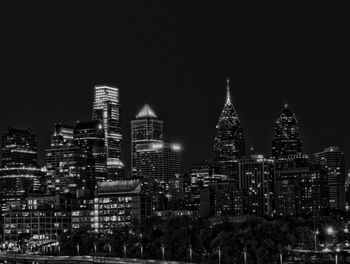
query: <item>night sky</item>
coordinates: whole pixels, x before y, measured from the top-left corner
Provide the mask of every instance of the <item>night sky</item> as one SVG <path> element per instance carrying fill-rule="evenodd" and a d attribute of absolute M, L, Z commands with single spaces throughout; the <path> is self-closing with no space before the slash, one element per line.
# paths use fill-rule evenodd
<path fill-rule="evenodd" d="M 181 143 L 183 147 L 182 159 L 184 171 L 193 163 L 205 157 L 211 158 L 215 127 L 225 100 L 225 76 L 231 77 L 232 97 L 244 130 L 247 148 L 253 145 L 257 151 L 270 156 L 274 122 L 286 101 L 296 114 L 300 124 L 305 153 L 317 152 L 330 145 L 339 145 L 346 153 L 350 153 L 349 100 L 348 96 L 350 69 L 350 20 L 347 7 L 338 5 L 326 6 L 318 2 L 298 4 L 290 1 L 281 5 L 253 4 L 223 4 L 188 1 L 168 3 L 148 1 L 2 1 L 0 9 L 0 132 L 4 133 L 9 125 L 20 128 L 31 128 L 39 137 L 39 162 L 44 165 L 45 150 L 49 145 L 49 139 L 55 122 L 73 124 L 77 120 L 87 120 L 91 118 L 94 84 L 109 84 L 120 88 L 123 119 L 123 128 L 125 161 L 129 165 L 130 145 L 130 121 L 145 103 L 149 104 L 165 123 L 167 140 Z"/>

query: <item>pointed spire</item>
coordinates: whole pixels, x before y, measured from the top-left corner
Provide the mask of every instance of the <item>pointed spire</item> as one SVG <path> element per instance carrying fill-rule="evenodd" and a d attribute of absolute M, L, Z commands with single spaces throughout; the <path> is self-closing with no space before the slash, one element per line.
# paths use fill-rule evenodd
<path fill-rule="evenodd" d="M 145 104 L 144 106 L 139 112 L 136 117 L 137 118 L 157 118 L 157 117 L 153 110 L 152 110 L 148 104 Z"/>
<path fill-rule="evenodd" d="M 230 87 L 230 81 L 229 77 L 226 77 L 227 86 L 226 87 L 227 89 L 226 102 L 225 104 L 227 105 L 231 105 L 232 104 L 231 100 Z"/>

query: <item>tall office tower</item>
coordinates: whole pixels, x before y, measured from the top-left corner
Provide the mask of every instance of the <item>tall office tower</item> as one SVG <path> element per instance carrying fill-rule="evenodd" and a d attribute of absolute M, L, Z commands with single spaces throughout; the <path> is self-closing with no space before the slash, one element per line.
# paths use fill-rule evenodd
<path fill-rule="evenodd" d="M 105 135 L 105 141 L 107 164 L 107 176 L 108 180 L 113 180 L 123 175 L 123 171 L 124 165 L 122 161 L 122 145 L 121 122 L 120 104 L 119 95 L 119 89 L 114 87 L 99 85 L 95 87 L 95 94 L 93 106 L 93 120 L 99 121 L 102 125 Z"/>
<path fill-rule="evenodd" d="M 241 129 L 240 121 L 231 99 L 229 79 L 227 77 L 227 90 L 226 101 L 224 107 L 220 116 L 219 121 L 216 127 L 216 136 L 214 142 L 214 157 L 215 161 L 224 163 L 227 167 L 227 172 L 228 176 L 232 177 L 232 163 L 236 160 L 242 158 L 245 154 L 245 146 L 242 127 Z"/>
<path fill-rule="evenodd" d="M 82 152 L 86 156 L 87 162 L 86 173 L 87 183 L 87 187 L 90 191 L 94 191 L 97 187 L 97 182 L 102 182 L 106 180 L 106 159 L 105 142 L 105 138 L 104 131 L 101 124 L 97 121 L 90 121 L 86 122 L 77 122 L 74 128 L 74 141 L 77 146 L 79 146 Z"/>
<path fill-rule="evenodd" d="M 62 194 L 69 193 L 75 195 L 77 190 L 83 189 L 87 189 L 88 180 L 86 176 L 87 157 L 80 148 L 80 147 L 73 143 L 73 127 L 67 126 L 60 124 L 56 124 L 54 128 L 54 132 L 51 138 L 51 143 L 50 148 L 46 150 L 46 161 L 47 177 L 46 181 L 47 185 L 47 192 L 50 194 Z"/>
<path fill-rule="evenodd" d="M 9 128 L 7 133 L 2 134 L 2 153 L 0 173 L 0 193 L 2 205 L 7 201 L 11 200 L 15 200 L 28 195 L 31 193 L 39 191 L 42 176 L 41 169 L 37 163 L 37 136 L 32 133 L 31 129 L 24 130 Z"/>
<path fill-rule="evenodd" d="M 162 143 L 163 139 L 163 121 L 159 120 L 153 110 L 146 104 L 139 112 L 136 116 L 136 120 L 131 121 L 131 171 L 132 176 L 137 176 L 136 157 L 136 145 L 141 144 L 158 143 Z"/>
<path fill-rule="evenodd" d="M 275 123 L 275 130 L 274 139 L 272 143 L 272 156 L 276 159 L 284 159 L 291 155 L 297 155 L 302 154 L 302 141 L 300 137 L 299 130 L 298 122 L 295 114 L 288 109 L 288 105 L 285 105 L 285 107 L 281 114 L 278 117 Z"/>
<path fill-rule="evenodd" d="M 313 166 L 310 162 L 308 155 L 299 155 L 297 156 L 290 156 L 284 160 L 284 167 L 276 168 L 276 183 L 275 187 L 276 193 L 276 214 L 282 216 L 306 214 L 318 215 L 321 210 L 329 207 L 328 194 L 327 175 L 324 170 L 318 166 Z"/>
<path fill-rule="evenodd" d="M 244 214 L 247 214 L 261 216 L 273 214 L 274 208 L 275 192 L 274 194 L 275 186 L 275 165 L 274 160 L 265 158 L 261 155 L 252 155 L 250 159 L 243 159 L 238 162 L 239 189 L 242 191 L 243 203 L 243 210 Z"/>
<path fill-rule="evenodd" d="M 339 149 L 339 147 L 331 147 L 326 148 L 321 152 L 313 154 L 312 158 L 312 162 L 316 165 L 320 166 L 326 171 L 327 175 L 327 180 L 329 188 L 329 204 L 330 208 L 336 209 L 340 209 L 345 210 L 345 175 L 344 154 Z"/>
<path fill-rule="evenodd" d="M 156 143 L 140 144 L 136 145 L 136 161 L 137 177 L 142 180 L 143 190 L 148 194 L 152 196 L 153 206 L 152 205 L 153 210 L 161 210 L 165 208 L 166 204 L 166 190 L 170 179 L 174 178 L 176 174 L 180 174 L 180 153 L 181 149 L 179 145 L 166 143 Z"/>

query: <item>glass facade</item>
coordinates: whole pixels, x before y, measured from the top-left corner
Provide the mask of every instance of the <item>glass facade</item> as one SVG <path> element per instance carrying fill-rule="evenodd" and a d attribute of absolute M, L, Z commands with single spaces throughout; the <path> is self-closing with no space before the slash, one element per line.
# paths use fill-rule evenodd
<path fill-rule="evenodd" d="M 37 165 L 37 136 L 33 134 L 30 129 L 24 130 L 9 128 L 7 133 L 2 134 L 2 153 L 0 173 L 0 190 L 2 205 L 9 200 L 15 200 L 27 196 L 31 193 L 40 191 L 42 176 L 41 168 Z"/>
<path fill-rule="evenodd" d="M 124 165 L 122 161 L 122 145 L 121 122 L 120 104 L 119 95 L 119 89 L 115 87 L 107 86 L 95 86 L 95 94 L 93 106 L 93 120 L 98 121 L 101 123 L 104 130 L 107 165 L 107 169 L 108 177 L 111 181 L 117 177 L 122 176 L 123 172 Z"/>
<path fill-rule="evenodd" d="M 136 157 L 137 159 L 136 147 L 138 144 L 161 143 L 163 142 L 163 121 L 157 119 L 156 115 L 151 108 L 147 105 L 145 105 L 136 116 L 136 120 L 131 121 L 131 146 L 132 150 L 131 159 L 131 172 L 133 177 L 137 176 L 137 166 Z"/>
<path fill-rule="evenodd" d="M 216 127 L 216 134 L 214 142 L 214 157 L 215 161 L 222 162 L 231 162 L 237 159 L 242 158 L 245 154 L 245 146 L 242 127 L 241 129 L 240 121 L 231 99 L 230 90 L 229 80 L 227 78 L 227 93 L 225 105 L 219 118 L 219 121 Z"/>
<path fill-rule="evenodd" d="M 275 128 L 274 139 L 272 145 L 272 156 L 276 159 L 285 159 L 289 157 L 287 156 L 294 155 L 298 155 L 302 154 L 302 141 L 300 137 L 299 130 L 298 122 L 294 113 L 289 110 L 286 105 L 284 109 L 277 119 L 275 123 Z"/>

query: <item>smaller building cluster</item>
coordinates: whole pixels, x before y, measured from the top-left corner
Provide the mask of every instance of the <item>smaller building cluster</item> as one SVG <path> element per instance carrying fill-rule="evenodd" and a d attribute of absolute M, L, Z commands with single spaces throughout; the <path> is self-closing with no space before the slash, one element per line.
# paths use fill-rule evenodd
<path fill-rule="evenodd" d="M 25 239 L 39 243 L 56 240 L 64 233 L 87 226 L 97 233 L 109 233 L 116 227 L 129 224 L 133 221 L 143 221 L 153 215 L 164 217 L 182 216 L 199 217 L 241 217 L 245 215 L 270 216 L 311 215 L 316 218 L 326 209 L 346 210 L 348 192 L 343 154 L 338 147 L 327 147 L 323 151 L 309 155 L 304 153 L 297 119 L 294 113 L 286 105 L 276 120 L 271 155 L 267 156 L 246 150 L 243 129 L 230 93 L 230 84 L 228 78 L 226 100 L 217 125 L 213 146 L 213 160 L 197 160 L 185 174 L 181 170 L 180 161 L 181 145 L 164 140 L 163 123 L 149 105 L 145 105 L 131 122 L 131 164 L 129 172 L 125 167 L 123 157 L 119 88 L 107 86 L 96 86 L 91 120 L 79 121 L 72 125 L 58 123 L 54 125 L 49 146 L 46 150 L 46 165 L 40 168 L 37 161 L 37 136 L 30 130 L 10 128 L 2 136 L 2 149 L 0 173 L 0 190 L 2 237 L 4 241 L 13 242 Z"/>

